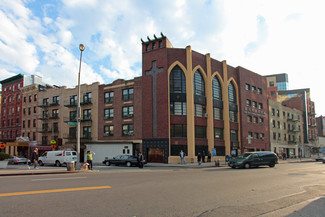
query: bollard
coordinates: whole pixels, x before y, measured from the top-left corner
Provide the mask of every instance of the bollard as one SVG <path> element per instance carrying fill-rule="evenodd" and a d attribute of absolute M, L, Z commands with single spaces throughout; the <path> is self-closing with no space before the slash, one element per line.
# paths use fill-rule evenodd
<path fill-rule="evenodd" d="M 220 161 L 221 160 L 217 159 L 215 161 L 215 166 L 218 167 L 220 166 Z"/>

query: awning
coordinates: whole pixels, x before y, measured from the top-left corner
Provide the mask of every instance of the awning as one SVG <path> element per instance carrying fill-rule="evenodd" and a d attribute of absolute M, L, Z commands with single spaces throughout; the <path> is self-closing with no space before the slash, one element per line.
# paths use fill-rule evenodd
<path fill-rule="evenodd" d="M 7 142 L 6 145 L 9 146 L 19 146 L 28 147 L 29 145 L 29 143 L 27 142 Z"/>

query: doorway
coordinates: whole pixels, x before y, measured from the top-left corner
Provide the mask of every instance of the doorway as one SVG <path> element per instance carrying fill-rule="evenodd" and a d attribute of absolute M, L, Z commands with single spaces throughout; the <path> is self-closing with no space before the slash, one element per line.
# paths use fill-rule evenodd
<path fill-rule="evenodd" d="M 163 153 L 163 149 L 161 148 L 149 148 L 148 153 L 148 162 L 161 163 L 165 162 L 163 160 L 164 158 Z"/>

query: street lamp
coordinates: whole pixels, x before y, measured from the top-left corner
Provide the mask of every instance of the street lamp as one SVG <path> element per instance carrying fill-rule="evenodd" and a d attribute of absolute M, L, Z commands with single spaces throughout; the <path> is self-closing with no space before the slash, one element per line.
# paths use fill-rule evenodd
<path fill-rule="evenodd" d="M 80 161 L 80 109 L 80 77 L 81 67 L 82 57 L 82 53 L 85 49 L 85 47 L 82 43 L 81 45 L 80 43 L 79 48 L 81 52 L 80 55 L 80 61 L 78 77 L 78 89 L 77 102 L 78 100 L 77 109 L 77 143 L 76 147 L 77 151 L 77 158 L 76 169 L 80 169 L 81 168 Z"/>

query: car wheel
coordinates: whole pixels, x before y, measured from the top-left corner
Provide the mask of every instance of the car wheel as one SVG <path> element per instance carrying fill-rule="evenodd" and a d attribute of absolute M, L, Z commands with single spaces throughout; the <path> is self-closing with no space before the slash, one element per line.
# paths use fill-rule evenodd
<path fill-rule="evenodd" d="M 107 160 L 105 164 L 107 165 L 105 166 L 110 166 L 110 162 L 108 161 Z"/>
<path fill-rule="evenodd" d="M 274 167 L 275 166 L 275 162 L 271 162 L 269 165 L 270 167 Z"/>
<path fill-rule="evenodd" d="M 234 169 L 237 167 L 233 166 L 230 168 Z"/>
<path fill-rule="evenodd" d="M 250 168 L 250 164 L 248 163 L 247 162 L 244 166 L 245 169 L 249 169 Z"/>
<path fill-rule="evenodd" d="M 42 161 L 40 161 L 37 163 L 41 166 L 45 166 L 44 165 Z"/>
<path fill-rule="evenodd" d="M 132 166 L 131 162 L 127 162 L 126 165 L 127 167 L 131 167 Z"/>
<path fill-rule="evenodd" d="M 325 163 L 325 161 L 322 162 Z"/>
<path fill-rule="evenodd" d="M 55 166 L 60 167 L 61 165 L 59 161 L 56 161 L 55 164 Z"/>

